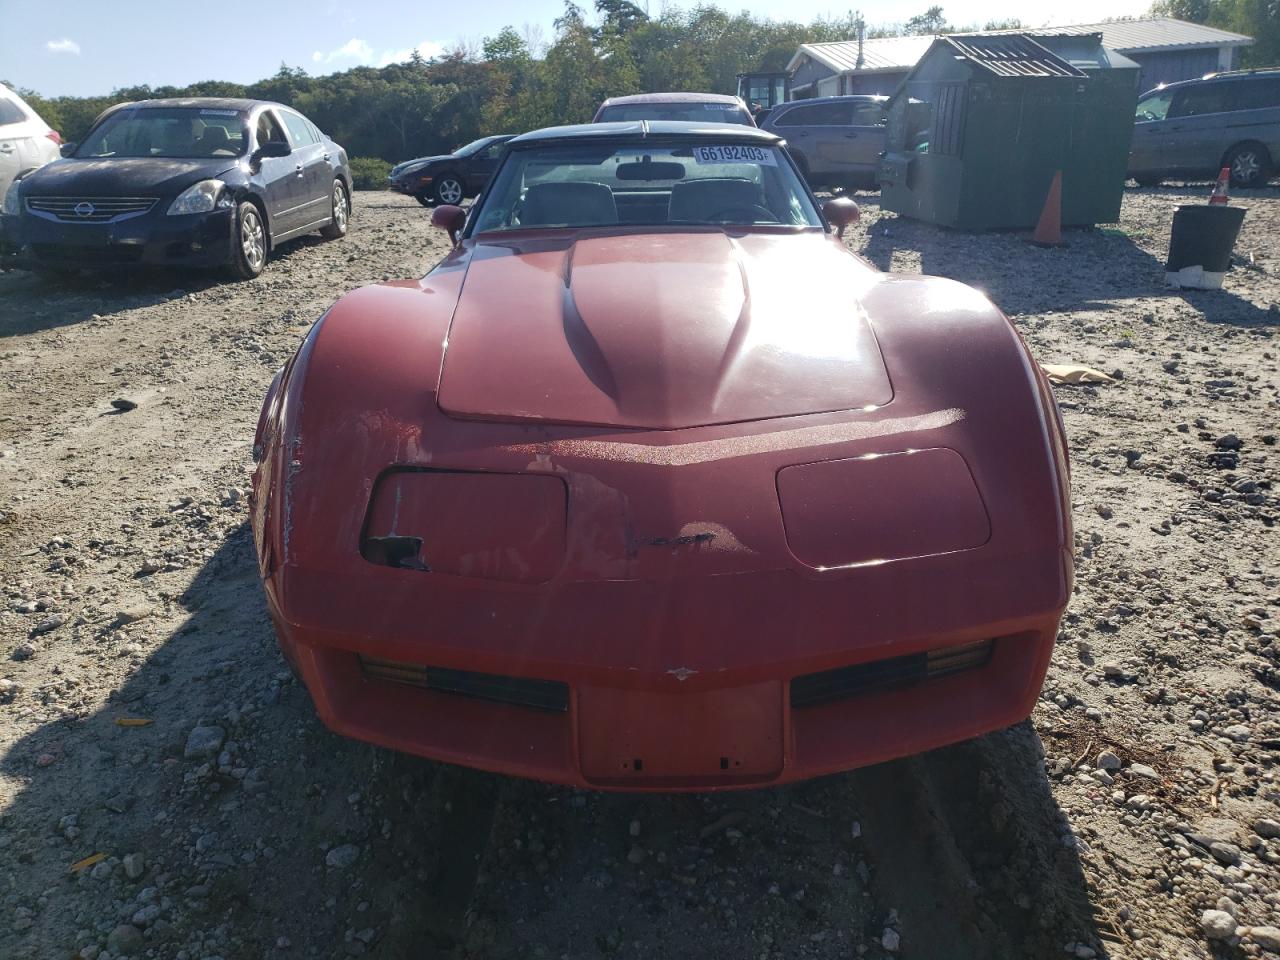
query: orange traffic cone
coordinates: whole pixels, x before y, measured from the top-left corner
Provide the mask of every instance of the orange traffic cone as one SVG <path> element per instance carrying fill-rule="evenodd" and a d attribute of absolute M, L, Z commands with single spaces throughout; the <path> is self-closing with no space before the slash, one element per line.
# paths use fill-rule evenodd
<path fill-rule="evenodd" d="M 1063 246 L 1061 235 L 1061 199 L 1062 171 L 1056 171 L 1052 180 L 1041 215 L 1030 242 L 1039 246 Z"/>
<path fill-rule="evenodd" d="M 1220 171 L 1217 181 L 1210 196 L 1209 201 L 1209 205 L 1225 205 L 1229 203 L 1228 189 L 1230 177 L 1230 171 L 1229 167 L 1223 167 Z"/>

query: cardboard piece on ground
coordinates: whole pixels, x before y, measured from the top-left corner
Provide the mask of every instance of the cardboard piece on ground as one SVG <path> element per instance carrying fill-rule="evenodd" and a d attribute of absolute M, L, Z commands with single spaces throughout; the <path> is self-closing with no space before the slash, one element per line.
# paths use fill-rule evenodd
<path fill-rule="evenodd" d="M 1040 364 L 1052 384 L 1065 385 L 1111 383 L 1115 382 L 1112 377 L 1098 370 L 1080 364 Z"/>

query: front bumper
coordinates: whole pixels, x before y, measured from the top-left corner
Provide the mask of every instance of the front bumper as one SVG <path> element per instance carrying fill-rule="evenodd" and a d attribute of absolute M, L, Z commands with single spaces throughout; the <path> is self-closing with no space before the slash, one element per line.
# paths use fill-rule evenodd
<path fill-rule="evenodd" d="M 103 223 L 54 221 L 28 213 L 0 218 L 0 244 L 12 265 L 34 269 L 122 269 L 165 266 L 176 267 L 218 267 L 229 262 L 233 248 L 234 210 L 226 208 L 203 214 L 168 216 L 160 209 L 143 216 Z"/>
<path fill-rule="evenodd" d="M 287 567 L 267 580 L 269 606 L 284 653 L 299 672 L 325 724 L 338 733 L 429 758 L 511 775 L 596 789 L 666 791 L 750 788 L 799 780 L 910 755 L 1011 725 L 1029 716 L 1043 681 L 1069 585 L 1070 557 L 1051 549 L 1041 554 L 987 561 L 969 554 L 867 568 L 837 580 L 815 579 L 784 570 L 669 581 L 612 581 L 567 584 L 556 590 L 491 590 L 457 583 L 451 595 L 422 591 L 420 573 L 364 566 L 336 576 Z M 792 706 L 793 679 L 850 665 L 874 663 L 994 639 L 989 661 L 949 676 L 880 686 L 808 706 Z M 537 709 L 394 682 L 367 673 L 361 657 L 560 682 L 568 687 L 567 710 Z M 731 655 L 707 661 L 705 637 L 734 638 Z M 280 594 L 306 598 L 303 615 L 283 611 Z"/>
<path fill-rule="evenodd" d="M 429 174 L 412 174 L 398 176 L 394 178 L 388 178 L 391 189 L 402 194 L 413 196 L 429 192 L 432 188 L 433 176 Z"/>

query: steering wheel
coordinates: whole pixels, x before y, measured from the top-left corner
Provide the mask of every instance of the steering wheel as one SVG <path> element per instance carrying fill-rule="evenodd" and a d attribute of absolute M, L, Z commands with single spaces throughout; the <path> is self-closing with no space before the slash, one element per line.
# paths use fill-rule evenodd
<path fill-rule="evenodd" d="M 776 215 L 766 207 L 756 204 L 742 204 L 724 208 L 708 217 L 710 221 L 729 223 L 779 223 Z"/>

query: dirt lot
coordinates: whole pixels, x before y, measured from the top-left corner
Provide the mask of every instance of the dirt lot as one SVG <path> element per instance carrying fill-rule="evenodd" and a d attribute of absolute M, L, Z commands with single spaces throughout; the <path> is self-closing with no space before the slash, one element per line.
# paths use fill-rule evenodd
<path fill-rule="evenodd" d="M 1235 198 L 1250 209 L 1223 292 L 1178 294 L 1162 288 L 1162 259 L 1173 205 L 1188 195 L 1172 188 L 1129 193 L 1119 229 L 1070 234 L 1067 249 L 1034 249 L 1012 235 L 967 236 L 879 215 L 873 196 L 849 242 L 881 267 L 948 275 L 983 287 L 1015 320 L 1042 362 L 1082 362 L 1113 374 L 1114 384 L 1058 388 L 1073 453 L 1078 582 L 1042 699 L 1031 724 L 923 757 L 788 788 L 733 795 L 650 797 L 593 794 L 459 772 L 338 739 L 323 730 L 275 650 L 253 564 L 244 508 L 253 425 L 270 376 L 337 294 L 363 283 L 423 273 L 446 249 L 417 204 L 384 194 L 361 194 L 347 240 L 292 242 L 256 282 L 232 284 L 194 275 L 48 282 L 19 272 L 0 273 L 0 957 L 307 958 L 313 957 L 638 958 L 1240 957 L 1280 951 L 1280 787 L 1275 780 L 1280 749 L 1280 549 L 1277 544 L 1280 191 Z"/>

